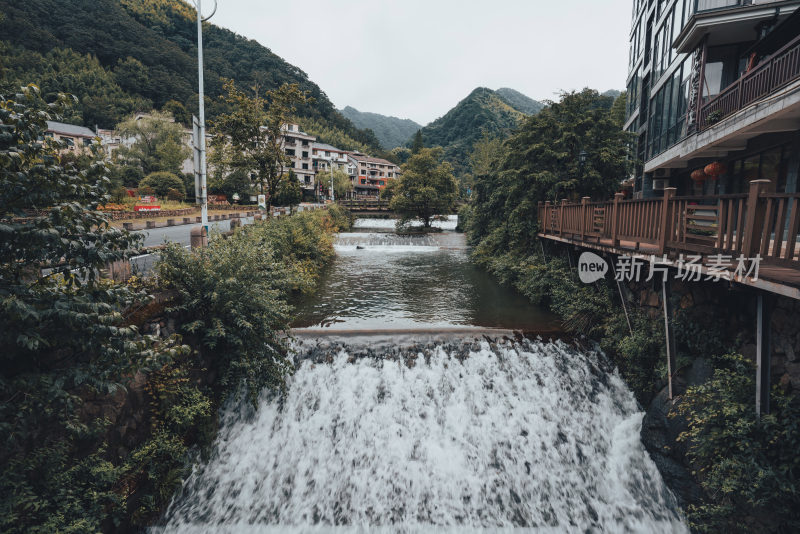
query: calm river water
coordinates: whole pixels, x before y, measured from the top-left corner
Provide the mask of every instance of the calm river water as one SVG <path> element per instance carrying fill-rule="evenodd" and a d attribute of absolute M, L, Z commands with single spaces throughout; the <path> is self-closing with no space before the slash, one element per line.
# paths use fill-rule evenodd
<path fill-rule="evenodd" d="M 336 261 L 324 277 L 319 294 L 303 303 L 296 331 L 296 370 L 282 399 L 264 391 L 256 411 L 244 405 L 226 409 L 213 454 L 207 464 L 198 464 L 164 517 L 165 532 L 242 533 L 278 532 L 688 532 L 673 498 L 639 440 L 642 413 L 629 390 L 600 353 L 581 352 L 564 343 L 504 336 L 502 329 L 546 333 L 558 330 L 554 318 L 468 264 L 464 237 L 452 231 L 455 221 L 444 222 L 445 232 L 423 238 L 393 235 L 391 221 L 361 220 L 353 232 L 338 236 Z"/>

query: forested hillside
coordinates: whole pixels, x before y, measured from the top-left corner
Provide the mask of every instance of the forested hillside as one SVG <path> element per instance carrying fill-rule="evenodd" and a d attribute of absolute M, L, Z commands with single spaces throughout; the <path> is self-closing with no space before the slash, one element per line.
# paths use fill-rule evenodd
<path fill-rule="evenodd" d="M 45 95 L 61 91 L 69 92 L 81 99 L 72 119 L 88 126 L 112 127 L 131 112 L 153 108 L 170 110 L 179 120 L 186 121 L 197 108 L 196 28 L 194 7 L 179 0 L 0 0 L 0 56 L 6 84 L 38 83 Z M 208 117 L 212 120 L 224 110 L 218 99 L 225 79 L 234 79 L 241 88 L 273 89 L 285 82 L 298 83 L 314 100 L 299 110 L 299 115 L 323 124 L 326 130 L 337 132 L 339 138 L 377 150 L 380 144 L 372 133 L 360 130 L 338 112 L 323 91 L 300 69 L 288 63 L 257 42 L 207 23 L 204 30 L 205 78 Z"/>
<path fill-rule="evenodd" d="M 384 149 L 389 150 L 396 147 L 405 145 L 411 138 L 414 133 L 423 127 L 411 119 L 405 119 L 368 112 L 362 112 L 350 106 L 348 106 L 339 111 L 359 128 L 366 129 L 370 129 L 374 132 Z"/>
<path fill-rule="evenodd" d="M 528 115 L 533 115 L 542 110 L 546 105 L 531 98 L 516 90 L 509 88 L 501 88 L 496 90 L 497 94 L 510 105 L 516 109 Z"/>
<path fill-rule="evenodd" d="M 446 114 L 422 129 L 424 145 L 429 147 L 441 145 L 444 149 L 444 159 L 452 164 L 457 175 L 463 174 L 467 168 L 469 155 L 472 151 L 474 143 L 485 134 L 492 137 L 507 137 L 527 115 L 521 111 L 513 107 L 494 91 L 487 88 L 477 88 Z"/>

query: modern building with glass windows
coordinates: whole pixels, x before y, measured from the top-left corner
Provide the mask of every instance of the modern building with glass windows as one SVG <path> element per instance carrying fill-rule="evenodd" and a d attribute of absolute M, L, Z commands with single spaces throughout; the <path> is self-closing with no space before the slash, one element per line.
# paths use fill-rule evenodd
<path fill-rule="evenodd" d="M 769 179 L 777 192 L 794 192 L 798 190 L 798 169 L 800 165 L 800 0 L 634 0 L 630 46 L 626 129 L 635 134 L 634 146 L 637 163 L 633 178 L 627 184 L 635 198 L 660 196 L 665 187 L 677 187 L 677 195 L 738 193 L 746 191 L 750 179 Z M 723 174 L 706 179 L 694 172 L 718 161 Z"/>

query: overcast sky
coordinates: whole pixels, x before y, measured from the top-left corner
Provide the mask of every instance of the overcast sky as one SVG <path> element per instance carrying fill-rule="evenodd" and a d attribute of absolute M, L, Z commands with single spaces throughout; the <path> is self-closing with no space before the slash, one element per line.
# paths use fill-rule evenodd
<path fill-rule="evenodd" d="M 627 64 L 627 41 L 633 0 L 219 0 L 219 8 L 212 22 L 257 41 L 302 70 L 321 87 L 338 108 L 349 105 L 361 110 L 412 119 L 424 125 L 444 114 L 476 87 L 511 87 L 537 100 L 554 99 L 559 91 L 591 87 L 601 90 L 624 89 Z M 203 0 L 210 8 L 211 0 Z"/>

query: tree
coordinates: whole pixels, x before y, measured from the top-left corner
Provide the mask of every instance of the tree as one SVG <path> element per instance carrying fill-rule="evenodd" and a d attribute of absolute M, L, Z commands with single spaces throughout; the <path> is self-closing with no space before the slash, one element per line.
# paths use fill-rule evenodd
<path fill-rule="evenodd" d="M 236 169 L 227 173 L 222 173 L 219 169 L 215 169 L 209 176 L 208 188 L 210 193 L 215 194 L 223 194 L 228 198 L 232 198 L 234 194 L 239 194 L 241 198 L 246 199 L 254 192 L 252 182 L 248 171 L 244 169 Z"/>
<path fill-rule="evenodd" d="M 170 190 L 174 190 L 180 193 L 182 198 L 186 195 L 185 187 L 182 179 L 177 175 L 167 172 L 155 172 L 148 175 L 138 184 L 140 188 L 149 187 L 153 189 L 158 197 L 166 198 Z"/>
<path fill-rule="evenodd" d="M 231 80 L 225 83 L 227 94 L 220 99 L 232 110 L 228 113 L 223 114 L 213 123 L 216 133 L 213 141 L 214 155 L 213 163 L 218 166 L 221 172 L 231 172 L 238 169 L 254 174 L 254 180 L 260 190 L 267 194 L 267 207 L 271 207 L 272 201 L 277 194 L 284 167 L 289 166 L 290 160 L 283 150 L 283 127 L 292 120 L 298 105 L 305 103 L 307 99 L 296 84 L 283 84 L 279 89 L 266 92 L 264 97 L 260 96 L 257 87 L 252 97 L 239 90 Z"/>
<path fill-rule="evenodd" d="M 411 149 L 404 147 L 396 147 L 391 150 L 390 154 L 391 161 L 399 165 L 401 165 L 407 162 L 411 155 Z"/>
<path fill-rule="evenodd" d="M 412 154 L 416 154 L 420 152 L 424 147 L 423 137 L 421 130 L 417 130 L 412 142 L 411 150 Z"/>
<path fill-rule="evenodd" d="M 278 190 L 275 199 L 275 204 L 292 208 L 300 203 L 302 199 L 302 190 L 299 181 L 293 171 L 290 171 L 282 176 L 279 182 Z"/>
<path fill-rule="evenodd" d="M 191 150 L 185 143 L 183 138 L 184 134 L 183 129 L 180 124 L 174 122 L 172 114 L 153 111 L 149 114 L 138 118 L 134 116 L 117 125 L 116 131 L 122 138 L 135 139 L 130 147 L 122 146 L 115 153 L 118 162 L 124 165 L 139 167 L 145 175 L 155 172 L 162 171 L 178 174 L 181 170 L 182 164 L 191 154 Z"/>
<path fill-rule="evenodd" d="M 100 270 L 108 263 L 135 255 L 142 238 L 126 231 L 114 229 L 97 206 L 108 202 L 109 180 L 97 145 L 92 145 L 92 158 L 62 158 L 58 153 L 65 145 L 50 139 L 43 142 L 47 120 L 60 120 L 71 100 L 62 95 L 55 104 L 47 106 L 38 98 L 36 88 L 30 86 L 16 102 L 0 97 L 0 263 L 0 426 L 3 430 L 0 448 L 0 492 L 3 496 L 0 529 L 5 532 L 34 532 L 101 531 L 124 506 L 120 490 L 124 469 L 112 464 L 102 446 L 103 418 L 91 417 L 83 399 L 102 397 L 121 388 L 139 369 L 162 367 L 183 349 L 174 349 L 174 340 L 156 341 L 139 335 L 123 315 L 133 303 L 148 302 L 146 293 L 100 278 Z"/>
<path fill-rule="evenodd" d="M 333 168 L 333 185 L 336 198 L 341 199 L 346 198 L 348 194 L 353 191 L 353 184 L 351 178 L 346 172 L 339 168 Z M 318 173 L 317 176 L 318 180 L 322 182 L 326 180 L 330 182 L 331 175 L 330 171 Z"/>
<path fill-rule="evenodd" d="M 394 187 L 394 192 L 390 204 L 391 209 L 401 215 L 401 224 L 417 218 L 422 221 L 425 228 L 430 228 L 432 221 L 441 218 L 453 210 L 457 196 L 457 185 L 450 164 L 446 162 L 440 163 L 442 152 L 440 148 L 432 149 L 422 148 L 410 158 L 408 162 L 402 167 L 403 173 Z"/>
<path fill-rule="evenodd" d="M 472 197 L 472 212 L 468 234 L 472 243 L 482 242 L 488 256 L 512 249 L 524 252 L 532 249 L 537 231 L 536 212 L 538 202 L 564 198 L 580 199 L 583 195 L 604 201 L 618 189 L 620 181 L 628 175 L 630 163 L 628 148 L 629 136 L 612 117 L 610 111 L 613 99 L 599 95 L 597 91 L 586 89 L 580 92 L 563 93 L 559 102 L 554 102 L 524 122 L 517 133 L 506 141 L 498 158 L 476 155 L 475 187 Z M 586 162 L 579 161 L 582 150 L 587 153 Z"/>

